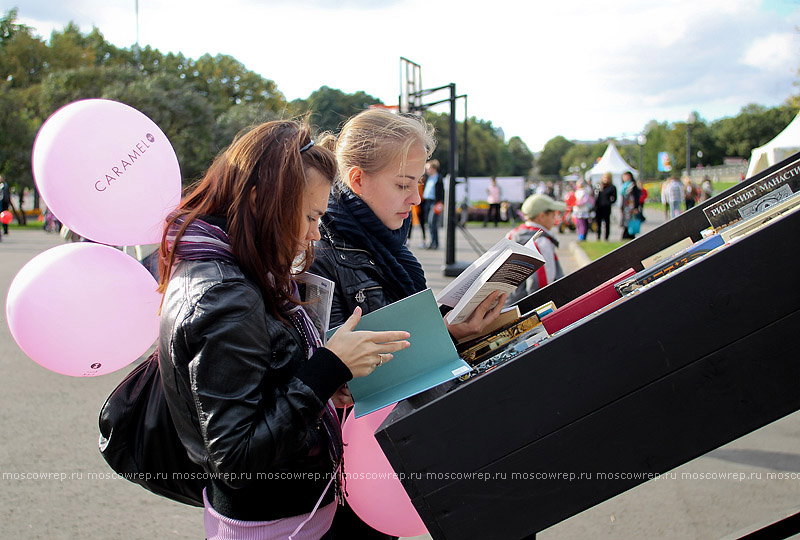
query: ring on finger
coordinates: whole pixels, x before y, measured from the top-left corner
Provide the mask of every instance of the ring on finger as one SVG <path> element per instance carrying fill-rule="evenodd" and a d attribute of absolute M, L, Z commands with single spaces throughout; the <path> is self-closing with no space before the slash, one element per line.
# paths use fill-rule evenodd
<path fill-rule="evenodd" d="M 383 361 L 383 354 L 378 354 L 379 359 L 379 363 L 375 366 L 377 367 L 380 367 L 382 365 Z"/>

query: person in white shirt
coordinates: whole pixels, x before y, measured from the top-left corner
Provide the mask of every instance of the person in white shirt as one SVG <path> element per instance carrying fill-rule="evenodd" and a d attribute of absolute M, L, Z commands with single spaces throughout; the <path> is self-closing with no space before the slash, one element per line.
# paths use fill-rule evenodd
<path fill-rule="evenodd" d="M 501 189 L 497 183 L 496 177 L 491 177 L 490 184 L 487 189 L 487 202 L 489 203 L 489 207 L 484 219 L 484 223 L 483 226 L 486 227 L 493 214 L 494 218 L 494 224 L 497 228 L 500 217 Z"/>

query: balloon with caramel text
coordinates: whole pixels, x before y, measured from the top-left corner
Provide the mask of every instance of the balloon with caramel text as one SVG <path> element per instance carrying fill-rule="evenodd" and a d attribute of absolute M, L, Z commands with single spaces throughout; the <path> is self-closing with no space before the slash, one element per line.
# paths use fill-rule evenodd
<path fill-rule="evenodd" d="M 177 157 L 167 137 L 152 120 L 138 110 L 119 102 L 101 99 L 88 99 L 71 103 L 56 111 L 41 127 L 34 142 L 32 162 L 34 177 L 40 193 L 48 207 L 62 223 L 80 236 L 99 243 L 122 246 L 158 243 L 161 239 L 165 218 L 178 206 L 181 192 L 181 177 Z"/>

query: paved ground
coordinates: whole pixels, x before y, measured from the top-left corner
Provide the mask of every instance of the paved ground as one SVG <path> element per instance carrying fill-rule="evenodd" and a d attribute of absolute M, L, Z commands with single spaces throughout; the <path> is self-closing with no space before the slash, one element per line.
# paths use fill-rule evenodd
<path fill-rule="evenodd" d="M 97 414 L 107 395 L 123 377 L 124 371 L 95 378 L 72 378 L 49 372 L 28 359 L 18 348 L 9 333 L 3 309 L 0 330 L 0 428 L 0 539 L 82 539 L 203 538 L 202 511 L 157 497 L 122 479 L 114 478 L 97 449 Z M 643 485 L 538 534 L 544 540 L 575 539 L 720 538 L 800 504 L 800 414 L 796 413 L 675 470 L 675 476 Z M 35 255 L 62 242 L 59 237 L 39 231 L 14 231 L 0 243 L 0 290 L 6 292 L 16 272 Z M 447 281 L 441 273 L 445 252 L 418 249 L 419 231 L 415 230 L 411 246 L 424 265 L 432 289 L 439 290 Z M 559 255 L 568 273 L 585 262 L 580 250 L 573 249 L 574 233 L 563 234 Z M 489 227 L 469 230 L 485 249 L 492 245 L 507 229 Z M 458 233 L 456 262 L 469 262 L 478 256 Z M 744 473 L 744 480 L 697 479 L 700 473 Z M 44 312 L 42 339 L 47 339 L 46 326 L 60 324 L 60 317 Z"/>

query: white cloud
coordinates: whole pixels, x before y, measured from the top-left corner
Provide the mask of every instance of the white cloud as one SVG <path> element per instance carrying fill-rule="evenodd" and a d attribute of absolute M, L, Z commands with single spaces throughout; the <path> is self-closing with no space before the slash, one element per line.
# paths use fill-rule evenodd
<path fill-rule="evenodd" d="M 800 50 L 800 34 L 783 32 L 785 33 L 776 33 L 754 40 L 747 49 L 742 59 L 742 63 L 765 71 L 782 72 L 789 70 L 798 70 L 798 54 Z"/>

